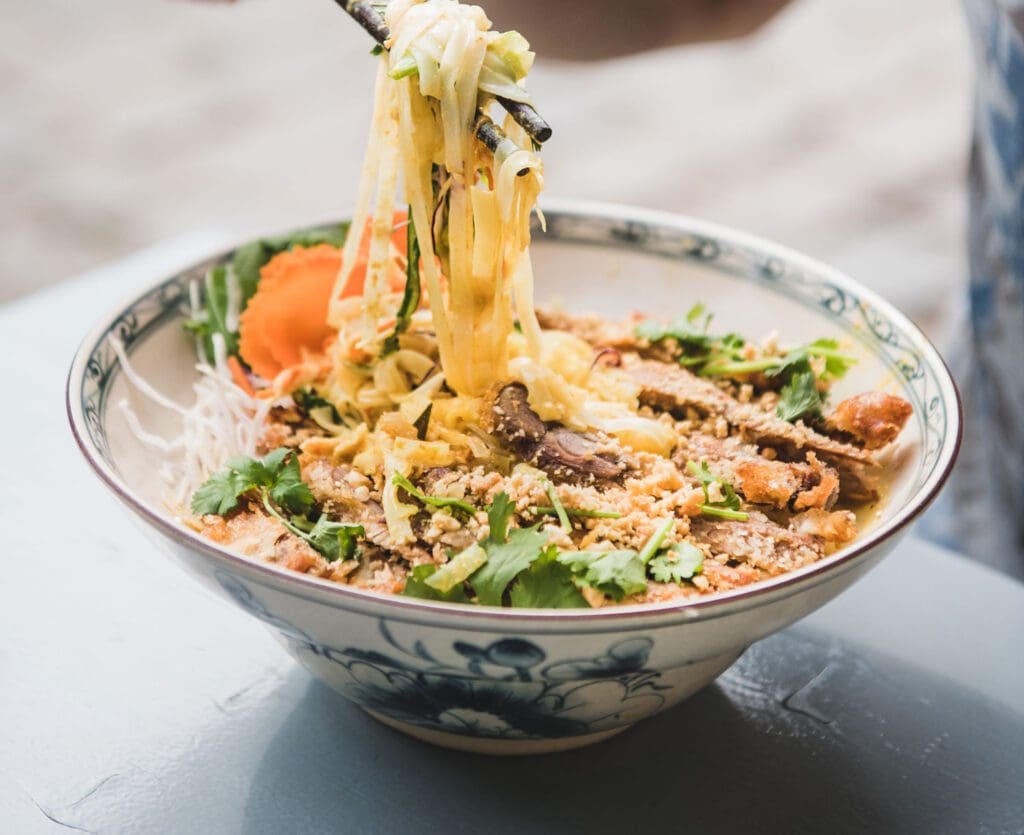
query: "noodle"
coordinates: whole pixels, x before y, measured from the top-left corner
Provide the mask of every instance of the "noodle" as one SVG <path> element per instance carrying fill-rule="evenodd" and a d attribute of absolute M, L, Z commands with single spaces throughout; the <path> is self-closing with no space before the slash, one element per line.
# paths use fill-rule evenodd
<path fill-rule="evenodd" d="M 472 133 L 478 110 L 487 111 L 494 97 L 479 86 L 484 67 L 492 81 L 500 64 L 489 49 L 501 39 L 479 7 L 462 5 L 452 0 L 396 0 L 387 7 L 386 20 L 392 33 L 390 53 L 381 54 L 375 90 L 375 110 L 351 233 L 346 242 L 329 322 L 344 334 L 337 343 L 350 344 L 344 333 L 357 328 L 360 347 L 370 351 L 381 338 L 379 322 L 388 315 L 386 281 L 392 210 L 396 202 L 406 202 L 421 243 L 423 273 L 442 365 L 449 386 L 459 394 L 477 397 L 508 370 L 508 341 L 519 313 L 534 357 L 539 351 L 539 330 L 534 316 L 529 261 L 529 218 L 542 187 L 542 166 L 538 155 L 504 142 L 492 159 L 481 153 Z M 368 227 L 370 238 L 370 257 L 359 322 L 346 318 L 340 303 Z M 401 79 L 391 78 L 397 65 L 414 60 L 417 72 Z M 516 81 L 506 67 L 503 96 Z M 371 226 L 365 223 L 375 193 Z M 443 223 L 433 223 L 440 212 Z"/>

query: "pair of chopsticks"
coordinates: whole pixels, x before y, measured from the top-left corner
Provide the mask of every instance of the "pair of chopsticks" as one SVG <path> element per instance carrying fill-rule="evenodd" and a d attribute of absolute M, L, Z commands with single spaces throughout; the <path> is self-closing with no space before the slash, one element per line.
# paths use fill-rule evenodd
<path fill-rule="evenodd" d="M 381 15 L 368 0 L 334 0 L 346 12 L 383 47 L 385 43 L 390 37 L 390 32 Z M 528 134 L 538 143 L 546 142 L 552 135 L 552 129 L 544 119 L 529 105 L 498 96 L 497 101 Z M 491 119 L 481 112 L 477 120 L 475 131 L 476 138 L 491 151 L 496 152 L 503 143 L 508 143 L 510 150 L 517 147 Z"/>

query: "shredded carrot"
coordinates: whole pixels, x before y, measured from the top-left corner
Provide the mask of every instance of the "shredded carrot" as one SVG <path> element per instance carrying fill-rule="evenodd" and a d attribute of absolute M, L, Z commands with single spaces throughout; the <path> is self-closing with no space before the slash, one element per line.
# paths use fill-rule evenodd
<path fill-rule="evenodd" d="M 231 373 L 233 380 L 237 386 L 250 396 L 255 396 L 255 391 L 246 373 L 237 357 L 232 355 L 227 357 L 227 364 Z"/>

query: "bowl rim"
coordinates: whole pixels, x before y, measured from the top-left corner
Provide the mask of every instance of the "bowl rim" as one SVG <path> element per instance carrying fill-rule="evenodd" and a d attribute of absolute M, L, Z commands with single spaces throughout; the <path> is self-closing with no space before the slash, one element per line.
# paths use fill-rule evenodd
<path fill-rule="evenodd" d="M 834 575 L 838 575 L 885 542 L 896 537 L 925 511 L 942 489 L 957 459 L 963 439 L 963 401 L 947 364 L 929 339 L 908 316 L 870 289 L 835 268 L 781 244 L 730 227 L 681 214 L 612 203 L 570 200 L 546 201 L 543 210 L 550 215 L 585 217 L 611 221 L 634 221 L 679 232 L 719 238 L 731 244 L 774 257 L 847 290 L 879 310 L 900 327 L 934 373 L 951 422 L 931 473 L 892 517 L 849 546 L 806 567 L 739 588 L 698 598 L 587 609 L 519 609 L 477 606 L 425 600 L 355 588 L 238 554 L 187 528 L 165 512 L 138 497 L 105 460 L 87 433 L 79 393 L 89 357 L 122 310 L 129 309 L 153 289 L 201 266 L 226 258 L 253 235 L 215 254 L 196 261 L 134 291 L 90 329 L 77 348 L 66 380 L 65 405 L 71 430 L 80 451 L 95 474 L 121 502 L 159 532 L 185 546 L 234 569 L 261 575 L 274 587 L 283 584 L 286 592 L 313 592 L 317 599 L 332 598 L 331 602 L 382 607 L 398 615 L 421 616 L 428 622 L 439 617 L 461 617 L 507 624 L 574 623 L 582 627 L 640 618 L 671 619 L 672 614 L 690 621 L 715 618 L 736 609 L 750 608 L 815 586 Z"/>

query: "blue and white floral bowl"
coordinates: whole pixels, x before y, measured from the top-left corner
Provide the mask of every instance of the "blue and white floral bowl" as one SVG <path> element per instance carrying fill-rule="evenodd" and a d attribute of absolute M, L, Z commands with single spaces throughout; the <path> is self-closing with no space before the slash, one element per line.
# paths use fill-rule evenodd
<path fill-rule="evenodd" d="M 537 236 L 534 254 L 541 301 L 560 301 L 566 308 L 620 316 L 635 309 L 667 315 L 683 312 L 699 299 L 717 314 L 716 327 L 760 337 L 774 330 L 793 343 L 839 335 L 861 359 L 836 394 L 883 387 L 909 399 L 915 411 L 893 463 L 896 472 L 885 504 L 873 518 L 861 520 L 867 531 L 853 545 L 810 567 L 752 586 L 700 600 L 593 610 L 503 610 L 440 604 L 361 591 L 239 556 L 183 527 L 161 508 L 158 455 L 138 442 L 113 404 L 127 396 L 149 430 L 174 435 L 173 417 L 132 394 L 106 338 L 112 333 L 124 341 L 135 367 L 171 396 L 188 403 L 194 375 L 194 344 L 180 329 L 190 281 L 230 254 L 222 254 L 167 279 L 109 315 L 86 339 L 72 364 L 66 396 L 71 425 L 84 456 L 113 493 L 146 523 L 154 538 L 206 586 L 267 624 L 302 665 L 376 718 L 415 737 L 444 746 L 487 753 L 542 753 L 598 742 L 692 695 L 727 669 L 750 644 L 802 618 L 844 590 L 889 552 L 939 491 L 955 460 L 961 435 L 961 410 L 953 381 L 935 349 L 909 320 L 873 293 L 826 266 L 777 245 L 689 218 L 620 207 L 563 204 L 546 209 L 547 231 Z"/>

